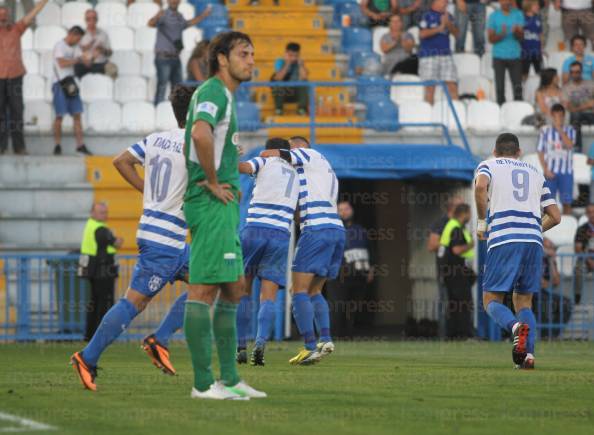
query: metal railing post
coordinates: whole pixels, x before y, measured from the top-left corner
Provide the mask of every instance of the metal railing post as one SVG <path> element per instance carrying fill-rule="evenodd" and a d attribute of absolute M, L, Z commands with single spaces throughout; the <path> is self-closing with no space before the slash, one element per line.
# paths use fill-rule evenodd
<path fill-rule="evenodd" d="M 25 340 L 30 338 L 30 315 L 29 311 L 30 303 L 30 282 L 29 278 L 30 260 L 26 257 L 17 257 L 17 313 L 16 332 L 17 340 Z"/>
<path fill-rule="evenodd" d="M 308 82 L 309 98 L 309 103 L 310 133 L 310 143 L 313 147 L 316 143 L 316 122 L 315 118 L 316 114 L 315 99 L 317 86 L 312 82 Z"/>

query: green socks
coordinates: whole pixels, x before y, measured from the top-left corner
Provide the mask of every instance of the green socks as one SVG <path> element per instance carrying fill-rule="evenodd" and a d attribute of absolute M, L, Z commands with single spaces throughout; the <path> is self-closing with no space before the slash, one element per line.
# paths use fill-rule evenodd
<path fill-rule="evenodd" d="M 221 381 L 228 386 L 235 386 L 240 380 L 236 365 L 235 355 L 237 342 L 236 333 L 236 321 L 237 305 L 229 302 L 219 301 L 215 304 L 213 321 L 211 328 L 210 308 L 208 304 L 198 301 L 189 300 L 185 302 L 184 331 L 192 362 L 195 377 L 194 386 L 198 391 L 206 391 L 214 381 L 211 364 L 212 356 L 212 330 L 214 332 L 221 372 Z"/>
<path fill-rule="evenodd" d="M 221 372 L 221 379 L 224 384 L 228 386 L 235 386 L 240 380 L 236 364 L 236 354 L 237 338 L 236 327 L 237 305 L 229 302 L 219 300 L 215 305 L 213 321 L 213 328 L 220 366 Z"/>
<path fill-rule="evenodd" d="M 193 366 L 195 379 L 194 384 L 195 388 L 200 391 L 206 391 L 214 381 L 211 364 L 212 356 L 212 337 L 210 315 L 210 305 L 199 301 L 188 300 L 185 304 L 185 308 L 184 323 L 183 327 Z"/>

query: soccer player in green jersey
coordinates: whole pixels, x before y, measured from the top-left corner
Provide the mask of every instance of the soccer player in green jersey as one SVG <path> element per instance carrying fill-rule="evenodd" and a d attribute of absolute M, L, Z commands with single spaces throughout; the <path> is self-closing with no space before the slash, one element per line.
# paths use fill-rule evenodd
<path fill-rule="evenodd" d="M 185 307 L 184 330 L 192 361 L 195 377 L 191 397 L 207 399 L 244 399 L 266 397 L 265 393 L 255 390 L 240 379 L 235 359 L 237 304 L 241 296 L 244 284 L 242 251 L 238 234 L 239 216 L 239 189 L 237 121 L 233 93 L 242 82 L 251 80 L 254 64 L 254 48 L 249 36 L 239 32 L 225 32 L 216 36 L 209 45 L 209 78 L 195 91 L 190 104 L 186 124 L 185 149 L 188 185 L 184 201 L 184 212 L 192 236 L 189 269 L 189 295 Z M 211 369 L 213 332 L 220 364 L 221 380 L 216 382 Z M 210 310 L 214 302 L 214 315 L 211 323 Z M 218 288 L 221 292 L 215 303 Z"/>

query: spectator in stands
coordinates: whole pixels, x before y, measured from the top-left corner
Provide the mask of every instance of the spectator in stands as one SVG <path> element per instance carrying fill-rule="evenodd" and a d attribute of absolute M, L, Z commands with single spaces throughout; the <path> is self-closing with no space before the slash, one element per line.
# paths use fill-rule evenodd
<path fill-rule="evenodd" d="M 427 241 L 427 250 L 435 254 L 438 290 L 438 334 L 441 339 L 446 338 L 446 329 L 445 308 L 447 300 L 447 290 L 445 286 L 439 265 L 438 251 L 440 246 L 440 239 L 444 229 L 449 220 L 453 218 L 454 211 L 456 207 L 464 202 L 462 198 L 458 196 L 454 196 L 449 199 L 446 205 L 446 214 L 439 218 L 430 228 L 429 233 L 429 237 Z"/>
<path fill-rule="evenodd" d="M 458 99 L 457 80 L 457 70 L 451 53 L 449 37 L 450 33 L 455 36 L 459 33 L 455 25 L 453 16 L 447 12 L 447 0 L 434 0 L 430 10 L 425 13 L 419 25 L 420 29 L 419 36 L 421 40 L 418 54 L 419 58 L 419 75 L 422 80 L 441 80 L 446 82 L 450 96 L 454 99 Z M 434 101 L 435 86 L 425 86 L 425 100 L 432 105 Z"/>
<path fill-rule="evenodd" d="M 586 275 L 594 271 L 594 243 L 594 203 L 589 203 L 586 208 L 586 214 L 588 221 L 579 227 L 576 232 L 574 240 L 574 250 L 576 254 L 590 254 L 587 258 L 579 259 L 576 263 L 575 277 L 576 283 L 576 295 L 575 303 L 579 304 L 581 297 L 581 290 L 583 286 L 583 282 Z"/>
<path fill-rule="evenodd" d="M 564 62 L 562 68 L 562 83 L 565 84 L 569 81 L 569 75 L 570 65 L 574 62 L 580 62 L 582 66 L 582 76 L 583 80 L 594 80 L 594 55 L 585 53 L 586 43 L 586 39 L 581 35 L 574 35 L 571 40 L 571 51 L 573 55 L 568 57 Z"/>
<path fill-rule="evenodd" d="M 541 128 L 537 150 L 539 159 L 544 172 L 546 184 L 554 198 L 559 193 L 560 201 L 563 206 L 563 214 L 571 214 L 571 205 L 573 198 L 573 150 L 575 145 L 576 135 L 575 129 L 570 125 L 565 124 L 565 108 L 560 104 L 556 104 L 551 108 L 552 124 Z"/>
<path fill-rule="evenodd" d="M 561 10 L 562 27 L 565 41 L 569 41 L 575 34 L 580 34 L 590 41 L 594 47 L 594 8 L 591 0 L 555 0 L 554 6 L 556 10 Z"/>
<path fill-rule="evenodd" d="M 114 77 L 114 69 L 106 68 L 108 64 L 108 60 L 112 53 L 109 37 L 106 32 L 97 27 L 98 15 L 94 9 L 90 9 L 85 12 L 86 31 L 79 44 L 82 51 L 82 56 L 86 59 L 86 63 L 80 63 L 75 65 L 75 75 L 80 78 L 86 74 L 91 73 L 105 74 Z"/>
<path fill-rule="evenodd" d="M 390 16 L 397 12 L 397 0 L 362 0 L 360 6 L 362 12 L 367 18 L 369 27 L 378 26 L 387 26 Z"/>
<path fill-rule="evenodd" d="M 208 77 L 208 52 L 209 40 L 201 40 L 196 46 L 192 52 L 187 64 L 186 70 L 188 80 L 201 81 L 205 81 Z"/>
<path fill-rule="evenodd" d="M 522 100 L 522 72 L 521 49 L 520 41 L 523 39 L 524 16 L 519 10 L 513 7 L 512 0 L 499 0 L 500 8 L 491 14 L 488 21 L 488 36 L 489 40 L 493 45 L 492 53 L 495 76 L 495 82 L 497 103 L 501 105 L 505 102 L 505 72 L 508 71 L 511 79 L 513 91 L 514 99 L 518 101 Z"/>
<path fill-rule="evenodd" d="M 540 74 L 542 67 L 542 47 L 544 42 L 543 37 L 543 27 L 540 14 L 540 6 L 538 0 L 524 0 L 522 4 L 524 15 L 524 32 L 522 42 L 522 64 L 523 82 L 527 79 L 530 71 L 530 67 L 533 66 L 535 73 Z"/>
<path fill-rule="evenodd" d="M 78 45 L 85 31 L 79 26 L 73 26 L 68 32 L 65 38 L 57 42 L 53 50 L 53 83 L 52 87 L 53 99 L 53 105 L 56 116 L 54 123 L 54 134 L 55 142 L 54 155 L 62 154 L 61 142 L 62 128 L 62 122 L 64 115 L 68 114 L 73 117 L 75 138 L 77 145 L 77 151 L 83 154 L 92 155 L 84 143 L 81 117 L 83 107 L 78 88 L 74 79 L 74 66 L 89 60 L 83 60 L 81 51 Z"/>
<path fill-rule="evenodd" d="M 403 24 L 403 29 L 407 30 L 415 24 L 415 16 L 417 12 L 421 6 L 421 0 L 397 0 L 397 6 L 396 13 L 401 17 Z"/>
<path fill-rule="evenodd" d="M 397 73 L 418 75 L 418 58 L 413 53 L 415 42 L 412 34 L 403 31 L 402 18 L 398 15 L 394 15 L 390 17 L 389 26 L 389 31 L 383 35 L 380 41 L 380 48 L 384 55 L 382 69 L 384 75 L 389 75 Z"/>
<path fill-rule="evenodd" d="M 21 42 L 21 37 L 48 1 L 42 0 L 22 19 L 14 24 L 11 18 L 11 11 L 6 7 L 0 6 L 0 54 L 0 154 L 4 154 L 8 147 L 8 137 L 11 136 L 14 153 L 20 155 L 26 154 L 23 130 L 23 77 L 26 72 L 22 59 Z"/>
<path fill-rule="evenodd" d="M 576 145 L 576 149 L 581 151 L 582 145 L 581 125 L 594 125 L 594 81 L 591 80 L 587 81 L 583 80 L 583 72 L 581 62 L 574 61 L 570 66 L 569 75 L 569 82 L 562 87 L 562 103 L 570 113 L 570 122 L 575 127 L 577 134 Z"/>
<path fill-rule="evenodd" d="M 168 8 L 161 10 L 147 22 L 149 27 L 157 28 L 157 34 L 155 46 L 155 65 L 157 73 L 157 88 L 154 103 L 156 105 L 165 99 L 165 94 L 168 81 L 172 87 L 182 81 L 182 67 L 180 58 L 180 54 L 183 49 L 182 34 L 186 28 L 197 25 L 199 23 L 211 13 L 212 6 L 208 5 L 202 13 L 191 20 L 186 20 L 178 10 L 180 0 L 167 0 Z"/>
<path fill-rule="evenodd" d="M 589 202 L 590 204 L 594 204 L 594 142 L 590 145 L 589 149 L 588 154 L 587 164 L 591 166 L 591 181 L 589 195 Z"/>
<path fill-rule="evenodd" d="M 521 123 L 535 126 L 539 129 L 545 124 L 551 124 L 552 122 L 551 109 L 553 105 L 561 102 L 561 89 L 559 86 L 559 78 L 556 69 L 552 68 L 547 68 L 541 71 L 540 85 L 535 94 L 535 115 L 530 115 Z"/>
<path fill-rule="evenodd" d="M 474 53 L 481 57 L 485 51 L 486 3 L 481 0 L 457 0 L 455 12 L 456 25 L 459 30 L 455 46 L 457 52 L 465 52 L 465 47 L 468 24 L 470 21 L 472 32 Z"/>
<path fill-rule="evenodd" d="M 275 71 L 272 77 L 272 81 L 306 81 L 308 78 L 308 71 L 303 60 L 300 56 L 300 44 L 291 42 L 287 44 L 284 58 L 276 59 L 274 67 Z M 307 112 L 309 90 L 305 87 L 272 87 L 272 93 L 274 98 L 276 115 L 282 115 L 284 111 L 283 107 L 286 102 L 297 102 L 297 113 L 304 116 Z"/>
<path fill-rule="evenodd" d="M 543 263 L 541 283 L 541 289 L 548 289 L 549 286 L 556 287 L 560 284 L 560 274 L 557 266 L 556 257 L 556 247 L 550 239 L 543 237 Z"/>

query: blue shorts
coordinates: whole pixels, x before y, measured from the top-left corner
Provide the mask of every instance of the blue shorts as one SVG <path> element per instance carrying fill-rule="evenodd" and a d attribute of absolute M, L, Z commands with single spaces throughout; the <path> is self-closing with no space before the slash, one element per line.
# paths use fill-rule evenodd
<path fill-rule="evenodd" d="M 62 117 L 67 114 L 73 115 L 83 113 L 83 107 L 82 102 L 79 95 L 72 97 L 67 97 L 64 93 L 62 88 L 58 82 L 57 82 L 52 85 L 53 101 L 53 107 L 57 117 Z"/>
<path fill-rule="evenodd" d="M 247 225 L 242 231 L 241 236 L 241 241 L 244 263 L 244 272 L 246 276 L 256 277 L 271 281 L 282 287 L 286 286 L 286 279 L 287 261 L 290 238 L 290 233 L 284 230 L 265 227 Z"/>
<path fill-rule="evenodd" d="M 491 248 L 487 253 L 483 283 L 483 291 L 496 292 L 507 292 L 512 291 L 520 293 L 535 293 L 539 291 L 541 287 L 542 268 L 543 258 L 543 249 L 540 244 L 532 242 L 511 242 Z"/>
<path fill-rule="evenodd" d="M 136 264 L 133 271 L 130 287 L 135 290 L 146 296 L 153 297 L 168 283 L 172 283 L 178 280 L 184 279 L 188 272 L 189 255 L 190 249 L 187 243 L 184 250 L 177 253 L 173 250 L 165 250 L 146 245 L 141 242 L 139 246 L 140 253 Z"/>
<path fill-rule="evenodd" d="M 345 244 L 345 231 L 341 229 L 326 228 L 319 230 L 305 230 L 301 235 L 298 241 L 292 268 L 294 272 L 312 273 L 318 276 L 330 278 L 337 278 L 342 262 Z"/>
<path fill-rule="evenodd" d="M 546 180 L 545 186 L 549 188 L 553 197 L 556 199 L 557 195 L 557 192 L 559 192 L 560 200 L 561 204 L 571 204 L 573 200 L 573 188 L 574 180 L 573 173 L 566 174 L 555 174 L 554 178 L 550 180 Z"/>

